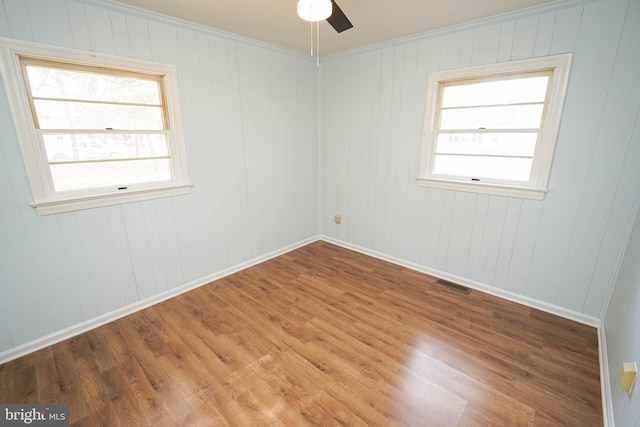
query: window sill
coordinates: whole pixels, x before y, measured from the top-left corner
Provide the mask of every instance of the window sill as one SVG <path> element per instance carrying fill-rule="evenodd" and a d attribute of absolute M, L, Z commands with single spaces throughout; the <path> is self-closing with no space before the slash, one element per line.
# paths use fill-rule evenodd
<path fill-rule="evenodd" d="M 473 182 L 464 182 L 448 181 L 429 178 L 417 177 L 416 180 L 420 186 L 443 189 L 476 193 L 537 200 L 544 200 L 546 194 L 548 189 L 539 189 L 526 187 L 510 186 Z"/>
<path fill-rule="evenodd" d="M 31 206 L 36 208 L 38 215 L 46 215 L 114 205 L 131 202 L 148 200 L 167 197 L 190 194 L 193 184 L 184 184 L 168 187 L 161 187 L 149 189 L 133 190 L 125 192 L 111 193 L 98 195 L 51 200 L 31 203 Z"/>

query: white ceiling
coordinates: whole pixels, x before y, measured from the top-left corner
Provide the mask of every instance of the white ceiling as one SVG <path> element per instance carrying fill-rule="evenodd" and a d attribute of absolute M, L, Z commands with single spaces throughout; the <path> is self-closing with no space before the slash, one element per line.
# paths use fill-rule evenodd
<path fill-rule="evenodd" d="M 471 21 L 552 2 L 554 0 L 335 0 L 355 27 L 338 35 L 329 24 L 323 21 L 320 26 L 321 55 L 333 54 Z M 115 1 L 253 39 L 302 52 L 308 52 L 310 41 L 310 24 L 296 15 L 296 0 L 115 0 Z"/>

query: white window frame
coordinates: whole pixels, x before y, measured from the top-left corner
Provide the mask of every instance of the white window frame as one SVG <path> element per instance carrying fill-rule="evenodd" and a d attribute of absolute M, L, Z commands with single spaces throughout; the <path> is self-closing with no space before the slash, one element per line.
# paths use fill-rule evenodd
<path fill-rule="evenodd" d="M 192 185 L 189 180 L 178 89 L 177 71 L 174 65 L 141 60 L 47 45 L 5 38 L 0 38 L 0 66 L 26 170 L 33 194 L 33 202 L 31 206 L 37 209 L 38 214 L 43 215 L 152 199 L 187 194 L 191 192 Z M 95 188 L 73 191 L 55 192 L 42 137 L 35 125 L 27 89 L 27 85 L 20 61 L 20 55 L 53 61 L 77 63 L 95 67 L 161 76 L 164 90 L 163 94 L 168 118 L 168 130 L 167 135 L 172 174 L 172 179 L 168 181 L 135 184 L 117 188 Z"/>
<path fill-rule="evenodd" d="M 570 71 L 572 54 L 564 54 L 551 56 L 458 69 L 428 73 L 425 117 L 419 174 L 416 179 L 421 186 L 445 189 L 542 200 L 548 191 L 548 183 Z M 543 70 L 553 70 L 549 81 L 548 94 L 544 108 L 542 124 L 534 153 L 530 181 L 520 183 L 498 180 L 478 180 L 474 177 L 441 176 L 433 173 L 437 132 L 437 122 L 439 118 L 441 106 L 441 94 L 443 85 L 455 81 L 474 79 L 495 78 L 504 75 L 533 72 Z"/>

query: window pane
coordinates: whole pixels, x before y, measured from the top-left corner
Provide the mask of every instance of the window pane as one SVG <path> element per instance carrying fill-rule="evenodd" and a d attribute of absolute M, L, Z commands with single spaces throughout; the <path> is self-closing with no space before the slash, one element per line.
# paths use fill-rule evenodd
<path fill-rule="evenodd" d="M 157 81 L 69 70 L 28 65 L 27 70 L 31 91 L 34 97 L 101 101 L 108 102 L 118 102 L 160 105 L 160 87 Z"/>
<path fill-rule="evenodd" d="M 104 187 L 114 187 L 150 182 L 166 181 L 171 180 L 170 159 L 159 159 L 157 160 L 115 161 L 91 163 L 76 163 L 54 164 L 50 165 L 55 191 L 66 191 Z"/>
<path fill-rule="evenodd" d="M 106 159 L 115 159 L 170 156 L 165 134 L 110 134 L 81 134 L 59 135 L 44 135 L 43 137 L 49 162 L 61 162 Z"/>
<path fill-rule="evenodd" d="M 497 81 L 493 81 L 447 86 L 444 87 L 442 104 L 443 108 L 452 107 L 493 105 L 538 102 L 544 102 L 546 96 L 547 86 L 549 78 L 548 76 L 532 77 Z"/>
<path fill-rule="evenodd" d="M 533 105 L 466 108 L 446 110 L 441 111 L 440 129 L 446 130 L 461 129 L 535 129 L 540 128 L 543 109 L 543 104 L 536 104 Z"/>
<path fill-rule="evenodd" d="M 519 156 L 528 156 L 533 157 L 538 134 L 536 133 L 440 133 L 437 138 L 436 153 L 465 154 L 488 155 Z"/>
<path fill-rule="evenodd" d="M 148 107 L 104 104 L 40 100 L 34 101 L 39 124 L 41 129 L 82 129 L 101 130 L 111 128 L 117 130 L 163 130 L 163 116 L 161 107 Z"/>
<path fill-rule="evenodd" d="M 501 157 L 450 156 L 449 155 L 435 155 L 434 173 L 438 175 L 447 175 L 474 178 L 484 178 L 517 181 L 521 181 L 525 182 L 529 180 L 532 162 L 532 159 Z"/>

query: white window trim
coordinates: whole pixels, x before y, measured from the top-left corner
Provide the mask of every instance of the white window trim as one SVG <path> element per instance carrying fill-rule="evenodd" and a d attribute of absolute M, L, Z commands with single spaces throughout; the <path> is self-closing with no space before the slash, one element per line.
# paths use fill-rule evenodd
<path fill-rule="evenodd" d="M 192 185 L 189 180 L 176 68 L 174 65 L 141 60 L 91 52 L 5 38 L 0 38 L 0 67 L 23 158 L 33 194 L 33 202 L 31 206 L 37 209 L 38 214 L 44 215 L 152 199 L 187 194 L 191 192 Z M 163 75 L 165 100 L 170 126 L 171 141 L 169 147 L 174 176 L 172 181 L 132 185 L 122 190 L 87 190 L 67 193 L 54 191 L 45 153 L 34 124 L 19 57 L 21 55 L 28 55 L 56 61 L 69 61 L 121 69 L 158 74 Z"/>
<path fill-rule="evenodd" d="M 428 73 L 425 118 L 419 175 L 416 179 L 419 185 L 427 187 L 531 199 L 542 200 L 548 191 L 548 183 L 556 142 L 561 120 L 561 114 L 568 83 L 571 65 L 572 53 L 551 56 L 451 70 Z M 530 71 L 555 68 L 549 84 L 551 91 L 545 113 L 545 126 L 541 130 L 540 139 L 536 145 L 530 181 L 521 185 L 506 183 L 500 184 L 431 176 L 432 163 L 434 156 L 436 131 L 436 121 L 439 109 L 438 105 L 440 82 L 458 79 L 478 78 L 495 75 Z"/>

